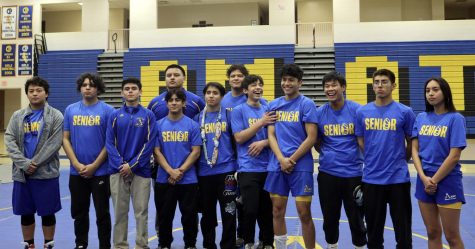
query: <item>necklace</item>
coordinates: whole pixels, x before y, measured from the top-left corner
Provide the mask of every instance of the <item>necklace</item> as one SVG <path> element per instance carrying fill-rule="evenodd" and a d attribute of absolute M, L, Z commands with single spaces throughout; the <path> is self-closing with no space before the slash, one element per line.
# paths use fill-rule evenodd
<path fill-rule="evenodd" d="M 203 143 L 203 149 L 206 161 L 209 166 L 212 167 L 216 164 L 218 156 L 218 152 L 219 140 L 220 137 L 222 132 L 221 129 L 222 124 L 221 123 L 221 107 L 220 107 L 216 121 L 214 125 L 215 131 L 215 135 L 213 139 L 214 148 L 213 149 L 213 153 L 210 161 L 207 149 L 207 141 L 205 129 L 205 119 L 207 111 L 207 107 L 206 105 L 203 111 L 203 116 L 202 116 L 200 128 L 201 132 L 201 136 Z"/>

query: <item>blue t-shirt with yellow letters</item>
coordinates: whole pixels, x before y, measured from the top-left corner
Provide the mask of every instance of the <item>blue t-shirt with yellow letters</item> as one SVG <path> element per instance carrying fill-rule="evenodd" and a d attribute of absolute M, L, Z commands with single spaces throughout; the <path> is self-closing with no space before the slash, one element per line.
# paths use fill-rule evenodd
<path fill-rule="evenodd" d="M 26 116 L 23 122 L 24 132 L 24 154 L 26 158 L 31 159 L 33 158 L 38 142 L 40 136 L 41 130 L 43 123 L 43 118 L 44 108 L 39 110 L 33 110 L 32 113 Z"/>
<path fill-rule="evenodd" d="M 157 140 L 155 147 L 159 147 L 161 152 L 164 156 L 170 166 L 174 169 L 179 168 L 186 160 L 190 154 L 193 146 L 201 146 L 202 142 L 200 135 L 199 125 L 187 116 L 184 116 L 177 121 L 171 120 L 167 117 L 157 121 L 157 127 L 158 131 Z M 184 173 L 183 178 L 176 184 L 188 184 L 197 183 L 197 176 L 194 164 Z M 159 183 L 168 183 L 169 174 L 161 167 L 159 166 L 156 181 Z"/>
<path fill-rule="evenodd" d="M 412 133 L 412 137 L 418 139 L 419 149 L 419 156 L 421 160 L 423 169 L 430 172 L 436 172 L 450 153 L 450 148 L 459 148 L 464 149 L 466 146 L 466 134 L 465 119 L 461 114 L 454 112 L 450 112 L 439 115 L 433 112 L 422 112 L 417 116 Z M 458 162 L 451 172 L 451 175 L 456 174 L 461 175 L 461 166 Z"/>
<path fill-rule="evenodd" d="M 267 138 L 267 127 L 262 127 L 253 137 L 244 143 L 240 144 L 236 143 L 238 158 L 238 166 L 239 164 L 238 172 L 267 172 L 267 167 L 269 159 L 269 147 L 265 147 L 258 156 L 253 157 L 248 154 L 249 146 L 254 142 L 268 139 Z M 246 103 L 244 103 L 235 107 L 232 112 L 231 125 L 232 123 L 232 132 L 237 133 L 249 128 L 256 122 L 263 117 L 268 108 L 267 104 L 257 107 L 251 106 Z"/>
<path fill-rule="evenodd" d="M 364 138 L 364 164 L 362 181 L 366 183 L 375 184 L 393 184 L 410 182 L 408 167 L 406 159 L 406 137 L 411 137 L 415 116 L 411 108 L 395 101 L 393 101 L 385 106 L 378 106 L 373 102 L 369 103 L 357 110 L 357 121 L 355 127 L 355 132 L 356 136 Z"/>
<path fill-rule="evenodd" d="M 289 157 L 294 153 L 307 137 L 305 127 L 305 123 L 317 123 L 316 109 L 317 109 L 313 101 L 302 95 L 290 100 L 286 100 L 284 96 L 277 98 L 269 103 L 269 111 L 275 111 L 277 116 L 277 120 L 273 126 L 275 127 L 275 135 L 280 150 L 284 157 Z M 314 172 L 313 159 L 311 149 L 296 162 L 296 164 L 293 171 Z M 268 171 L 280 171 L 280 164 L 275 155 L 271 153 Z"/>
<path fill-rule="evenodd" d="M 317 109 L 318 138 L 321 140 L 319 155 L 319 171 L 325 172 L 334 176 L 343 177 L 356 177 L 362 175 L 363 157 L 358 145 L 355 133 L 356 113 L 357 109 L 361 107 L 361 105 L 350 100 L 345 100 L 343 107 L 339 110 L 333 110 L 328 102 Z"/>

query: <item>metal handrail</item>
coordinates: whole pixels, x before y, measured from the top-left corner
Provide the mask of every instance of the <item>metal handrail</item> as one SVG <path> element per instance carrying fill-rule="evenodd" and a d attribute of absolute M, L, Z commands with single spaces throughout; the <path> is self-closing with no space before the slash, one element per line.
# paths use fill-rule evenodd
<path fill-rule="evenodd" d="M 318 47 L 326 47 L 334 45 L 333 36 L 333 22 L 317 22 L 313 23 L 296 23 L 296 46 L 312 46 L 313 48 Z"/>
<path fill-rule="evenodd" d="M 33 69 L 33 75 L 35 76 L 39 75 L 38 74 L 39 56 L 42 54 L 46 54 L 47 52 L 46 38 L 44 33 L 40 34 L 35 34 L 34 37 L 34 47 L 33 64 L 34 62 Z"/>
<path fill-rule="evenodd" d="M 112 29 L 108 31 L 108 50 L 113 50 L 115 54 L 116 52 L 117 54 L 117 50 L 127 50 L 129 47 L 129 29 Z"/>

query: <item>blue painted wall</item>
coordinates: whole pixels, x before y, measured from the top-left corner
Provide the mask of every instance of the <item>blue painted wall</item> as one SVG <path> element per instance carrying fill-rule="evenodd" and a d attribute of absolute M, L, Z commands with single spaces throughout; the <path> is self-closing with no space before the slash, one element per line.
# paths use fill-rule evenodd
<path fill-rule="evenodd" d="M 78 50 L 74 51 L 52 51 L 40 56 L 39 68 L 38 75 L 48 81 L 50 85 L 50 92 L 48 100 L 49 104 L 63 112 L 68 105 L 80 100 L 81 96 L 76 89 L 76 80 L 83 72 L 97 72 L 97 56 L 103 52 L 102 50 Z"/>

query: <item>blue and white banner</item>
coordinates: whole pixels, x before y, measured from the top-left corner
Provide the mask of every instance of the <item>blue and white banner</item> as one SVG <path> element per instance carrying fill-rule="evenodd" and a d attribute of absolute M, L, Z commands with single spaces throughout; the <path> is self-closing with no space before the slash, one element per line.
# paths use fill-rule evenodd
<path fill-rule="evenodd" d="M 4 39 L 16 39 L 17 23 L 17 7 L 15 6 L 4 6 L 6 7 L 2 7 L 2 21 L 1 25 L 2 29 L 1 38 Z"/>
<path fill-rule="evenodd" d="M 19 6 L 18 25 L 18 38 L 31 38 L 32 36 L 32 22 L 33 6 L 29 5 L 25 6 Z"/>
<path fill-rule="evenodd" d="M 31 44 L 24 44 L 22 45 L 18 45 L 18 76 L 31 76 L 33 68 L 32 67 L 32 59 L 33 53 Z"/>
<path fill-rule="evenodd" d="M 2 44 L 2 48 L 1 67 L 1 76 L 4 77 L 11 77 L 15 76 L 15 72 L 16 44 Z"/>

